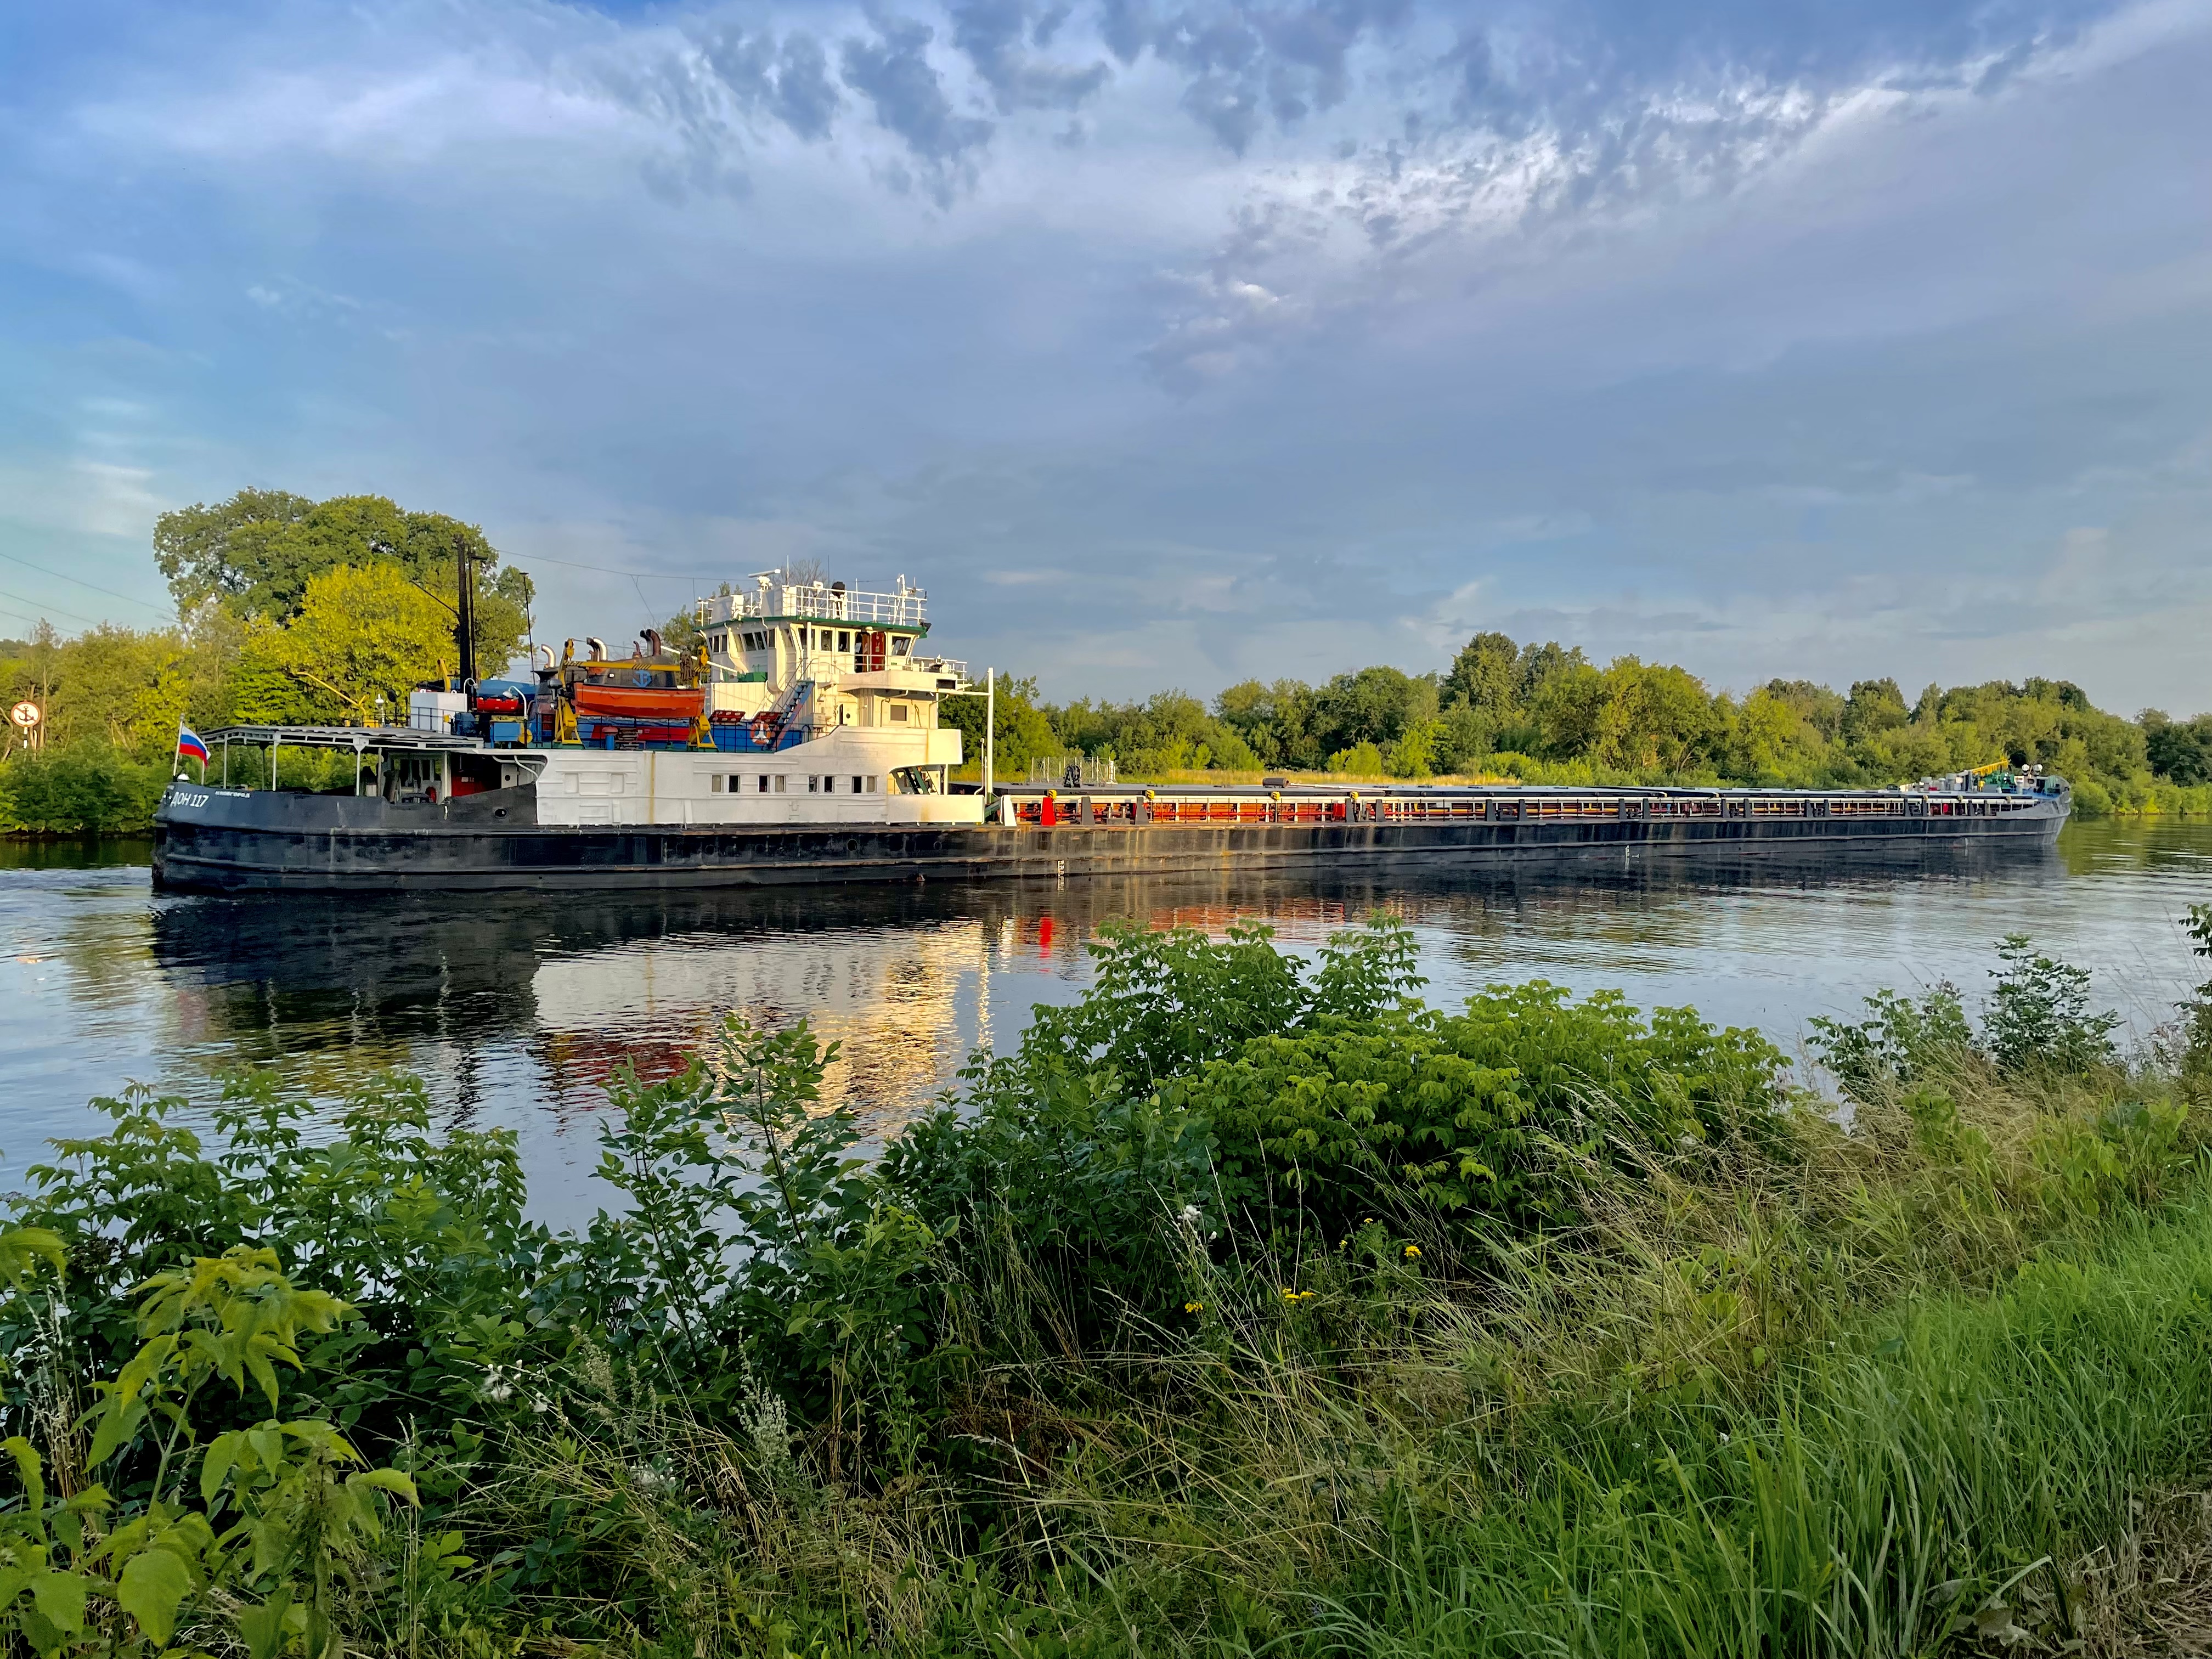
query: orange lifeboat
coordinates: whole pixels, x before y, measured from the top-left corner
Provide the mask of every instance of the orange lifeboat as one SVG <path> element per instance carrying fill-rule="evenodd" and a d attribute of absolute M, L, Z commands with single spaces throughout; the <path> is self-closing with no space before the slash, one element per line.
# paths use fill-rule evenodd
<path fill-rule="evenodd" d="M 666 669 L 617 667 L 576 678 L 569 689 L 578 718 L 690 723 L 705 712 L 707 694 L 704 687 L 679 685 L 677 675 Z"/>
<path fill-rule="evenodd" d="M 689 723 L 696 720 L 705 708 L 705 691 L 700 688 L 659 687 L 642 688 L 583 684 L 574 687 L 574 702 L 579 717 Z"/>

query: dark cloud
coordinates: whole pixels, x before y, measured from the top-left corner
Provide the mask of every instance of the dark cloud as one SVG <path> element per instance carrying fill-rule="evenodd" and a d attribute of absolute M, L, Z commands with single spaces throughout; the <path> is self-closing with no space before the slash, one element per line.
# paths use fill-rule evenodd
<path fill-rule="evenodd" d="M 841 100 L 828 75 L 826 55 L 819 41 L 810 34 L 796 32 L 784 38 L 780 48 L 770 33 L 752 33 L 734 27 L 708 36 L 699 43 L 702 58 L 741 110 L 769 113 L 803 139 L 817 140 L 827 137 Z"/>
<path fill-rule="evenodd" d="M 971 167 L 970 153 L 988 143 L 994 129 L 989 121 L 957 113 L 944 89 L 942 78 L 926 55 L 935 32 L 926 25 L 890 15 L 874 19 L 878 39 L 848 38 L 842 46 L 841 65 L 844 84 L 870 100 L 879 125 L 901 137 L 933 177 L 933 192 L 942 204 L 950 200 L 954 185 Z"/>
<path fill-rule="evenodd" d="M 1103 62 L 1078 68 L 1052 64 L 1036 58 L 1025 50 L 1024 40 L 1046 44 L 1070 14 L 1066 5 L 1036 14 L 1024 0 L 963 0 L 951 8 L 954 45 L 968 56 L 981 79 L 991 88 L 998 110 L 1006 115 L 1027 108 L 1072 111 L 1093 96 L 1105 82 L 1109 70 Z"/>
<path fill-rule="evenodd" d="M 1147 50 L 1189 74 L 1182 106 L 1231 149 L 1241 154 L 1261 128 L 1263 111 L 1285 129 L 1341 104 L 1350 93 L 1349 54 L 1363 38 L 1395 32 L 1412 15 L 1413 0 L 1327 0 L 1303 5 L 1199 4 L 1162 14 L 1142 0 L 1101 0 L 1097 15 L 1101 37 L 1123 63 L 1133 63 Z"/>
<path fill-rule="evenodd" d="M 1212 131 L 1224 146 L 1241 155 L 1261 125 L 1260 95 L 1256 88 L 1231 76 L 1208 75 L 1191 82 L 1182 97 L 1182 107 Z"/>
<path fill-rule="evenodd" d="M 773 106 L 776 114 L 793 132 L 805 138 L 817 139 L 827 136 L 841 99 L 830 77 L 826 55 L 819 41 L 809 35 L 794 33 L 784 42 Z"/>

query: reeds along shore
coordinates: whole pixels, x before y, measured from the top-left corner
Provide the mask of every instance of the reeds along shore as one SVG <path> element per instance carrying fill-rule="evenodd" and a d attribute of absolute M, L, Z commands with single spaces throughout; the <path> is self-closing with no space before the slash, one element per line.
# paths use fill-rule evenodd
<path fill-rule="evenodd" d="M 971 1061 L 955 1098 L 867 1159 L 852 1120 L 816 1103 L 824 1056 L 809 1032 L 730 1026 L 721 1046 L 670 1078 L 619 1079 L 601 1130 L 609 1208 L 574 1234 L 532 1224 L 511 1135 L 432 1129 L 422 1086 L 392 1078 L 347 1104 L 337 1127 L 243 1076 L 204 1144 L 144 1093 L 104 1103 L 113 1126 L 27 1170 L 0 1251 L 14 1497 L 0 1523 L 0 1594 L 17 1643 L 41 1653 L 775 1654 L 1919 1654 L 1951 1645 L 2115 1653 L 2153 1646 L 2211 1595 L 2212 1168 L 2206 1133 L 2212 1013 L 2199 1001 L 2127 1055 L 2081 973 L 2008 939 L 1985 994 L 1875 998 L 1861 1021 L 1814 1023 L 1823 1094 L 1759 1035 L 1538 984 L 1492 988 L 1453 1011 L 1422 1005 L 1404 930 L 1380 919 L 1304 963 L 1264 934 L 1108 933 L 1083 1000 L 1038 1012 L 1019 1049 Z"/>

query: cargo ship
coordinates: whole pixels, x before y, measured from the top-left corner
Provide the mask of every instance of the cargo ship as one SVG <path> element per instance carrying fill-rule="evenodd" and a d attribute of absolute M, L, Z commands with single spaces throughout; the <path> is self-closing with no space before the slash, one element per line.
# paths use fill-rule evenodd
<path fill-rule="evenodd" d="M 529 680 L 461 677 L 412 693 L 406 726 L 239 726 L 208 733 L 204 776 L 174 780 L 155 813 L 153 878 L 165 890 L 575 890 L 1035 878 L 1405 863 L 2049 842 L 2069 816 L 2064 781 L 2002 764 L 1889 789 L 1820 791 L 1326 784 L 1143 787 L 1077 759 L 1049 776 L 1000 784 L 987 745 L 980 788 L 952 783 L 967 757 L 946 700 L 980 696 L 987 744 L 994 689 L 929 645 L 927 594 L 903 580 L 879 592 L 770 571 L 695 605 L 696 641 L 676 650 L 650 629 L 620 658 L 597 638 L 532 650 Z M 318 750 L 346 782 L 321 791 L 277 787 L 284 750 Z"/>

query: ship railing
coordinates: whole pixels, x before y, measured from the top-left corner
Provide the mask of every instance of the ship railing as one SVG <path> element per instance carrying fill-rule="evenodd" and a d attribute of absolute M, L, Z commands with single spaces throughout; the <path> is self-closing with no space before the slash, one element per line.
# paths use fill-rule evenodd
<path fill-rule="evenodd" d="M 2033 809 L 2044 797 L 1966 794 L 1932 797 L 1913 793 L 1792 794 L 1747 792 L 1701 793 L 1396 793 L 1307 789 L 1292 793 L 1199 787 L 1184 792 L 1066 782 L 1064 777 L 1048 787 L 1012 786 L 1005 789 L 1016 823 L 1106 825 L 1359 823 L 1424 823 L 1454 822 L 1668 822 L 1790 818 L 1894 818 L 2004 816 Z"/>
<path fill-rule="evenodd" d="M 926 624 L 927 595 L 922 590 L 911 588 L 886 593 L 809 586 L 769 587 L 702 599 L 696 609 L 698 621 L 707 624 L 776 617 L 789 617 L 891 628 L 921 629 Z"/>

